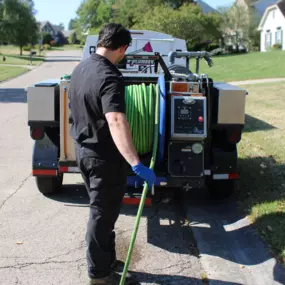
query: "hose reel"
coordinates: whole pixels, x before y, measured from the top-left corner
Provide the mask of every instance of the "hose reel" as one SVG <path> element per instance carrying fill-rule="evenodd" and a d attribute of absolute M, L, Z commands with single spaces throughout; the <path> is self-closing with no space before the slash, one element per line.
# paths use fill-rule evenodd
<path fill-rule="evenodd" d="M 158 84 L 151 84 L 147 85 L 143 83 L 139 84 L 130 85 L 125 87 L 126 114 L 131 130 L 133 141 L 139 155 L 143 155 L 152 152 L 154 138 L 156 97 L 159 93 Z"/>

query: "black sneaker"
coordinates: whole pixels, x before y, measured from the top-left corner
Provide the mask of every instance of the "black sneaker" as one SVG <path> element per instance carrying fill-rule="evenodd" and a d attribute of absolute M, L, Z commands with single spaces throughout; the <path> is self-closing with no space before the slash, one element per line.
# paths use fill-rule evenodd
<path fill-rule="evenodd" d="M 117 260 L 113 262 L 111 266 L 112 270 L 116 271 L 117 272 L 123 272 L 123 271 L 125 264 L 124 262 L 120 260 Z"/>
<path fill-rule="evenodd" d="M 103 278 L 93 279 L 88 279 L 90 280 L 89 285 L 119 285 L 121 280 L 122 272 L 113 271 L 109 276 Z M 127 273 L 125 281 L 125 285 L 140 285 L 140 283 L 133 277 L 132 277 L 130 273 Z"/>

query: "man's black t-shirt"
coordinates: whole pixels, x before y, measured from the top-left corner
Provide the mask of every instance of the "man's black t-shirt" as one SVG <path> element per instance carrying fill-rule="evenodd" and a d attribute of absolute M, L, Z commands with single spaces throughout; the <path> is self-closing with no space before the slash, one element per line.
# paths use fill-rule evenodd
<path fill-rule="evenodd" d="M 124 85 L 122 73 L 106 58 L 97 54 L 92 54 L 89 58 L 81 62 L 72 73 L 69 92 L 71 115 L 73 121 L 71 129 L 71 135 L 79 145 L 82 145 L 91 150 L 99 157 L 103 159 L 111 159 L 120 156 L 118 150 L 113 141 L 105 115 L 107 112 L 120 112 L 125 113 Z"/>

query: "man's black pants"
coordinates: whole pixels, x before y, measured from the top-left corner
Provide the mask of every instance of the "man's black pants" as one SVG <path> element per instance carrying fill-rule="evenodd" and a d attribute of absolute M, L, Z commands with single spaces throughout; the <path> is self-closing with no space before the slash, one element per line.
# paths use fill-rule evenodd
<path fill-rule="evenodd" d="M 87 227 L 86 237 L 88 272 L 90 278 L 101 278 L 110 274 L 111 270 L 111 264 L 116 260 L 115 237 L 114 227 L 119 215 L 122 200 L 125 193 L 127 174 L 126 175 L 127 163 L 121 156 L 111 161 L 101 160 L 96 155 L 84 148 L 76 146 L 76 150 L 77 162 L 86 186 L 90 200 L 90 210 L 89 219 Z"/>

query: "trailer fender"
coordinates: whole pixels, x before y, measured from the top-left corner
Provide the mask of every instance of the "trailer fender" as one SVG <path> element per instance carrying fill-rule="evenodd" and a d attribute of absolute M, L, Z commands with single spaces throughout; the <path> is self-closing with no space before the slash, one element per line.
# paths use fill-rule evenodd
<path fill-rule="evenodd" d="M 219 147 L 212 148 L 212 172 L 217 174 L 226 173 L 230 174 L 231 173 L 237 173 L 238 169 L 238 158 L 237 149 L 236 145 L 233 145 L 228 148 L 217 148 Z"/>
<path fill-rule="evenodd" d="M 33 176 L 57 176 L 58 174 L 58 164 L 59 150 L 57 146 L 53 144 L 49 137 L 45 134 L 43 139 L 35 141 L 33 150 L 32 165 L 33 172 Z"/>

